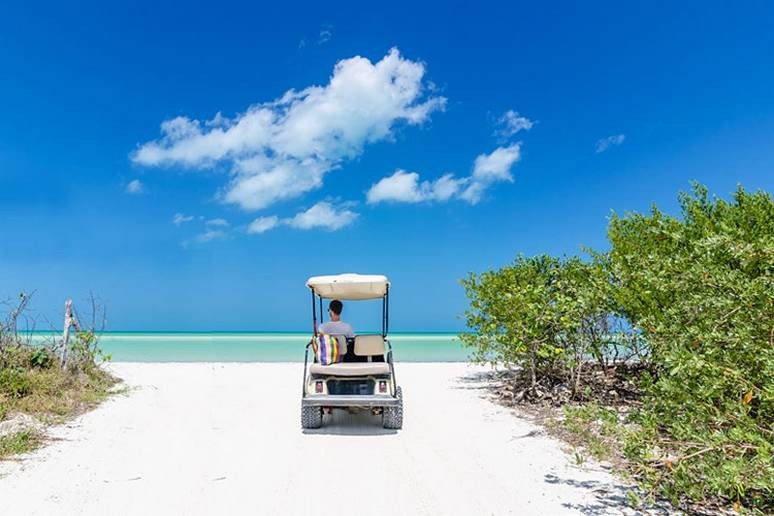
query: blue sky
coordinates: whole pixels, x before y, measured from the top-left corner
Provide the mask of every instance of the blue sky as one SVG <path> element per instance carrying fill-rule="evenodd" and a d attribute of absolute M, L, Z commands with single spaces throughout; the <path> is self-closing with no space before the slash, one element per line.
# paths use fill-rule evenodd
<path fill-rule="evenodd" d="M 725 196 L 737 186 L 771 190 L 774 176 L 774 8 L 769 2 L 625 3 L 392 3 L 371 9 L 363 4 L 322 6 L 320 2 L 265 6 L 254 3 L 168 4 L 134 2 L 124 5 L 5 4 L 0 23 L 0 298 L 35 289 L 37 315 L 56 324 L 66 296 L 81 302 L 91 290 L 106 301 L 111 330 L 288 330 L 308 327 L 307 276 L 340 272 L 386 273 L 393 280 L 392 327 L 398 330 L 459 330 L 466 302 L 458 280 L 468 272 L 501 266 L 520 253 L 576 254 L 583 244 L 604 249 L 606 220 L 611 211 L 645 210 L 653 203 L 673 212 L 677 193 L 696 179 Z M 377 306 L 349 311 L 356 328 L 376 327 Z"/>

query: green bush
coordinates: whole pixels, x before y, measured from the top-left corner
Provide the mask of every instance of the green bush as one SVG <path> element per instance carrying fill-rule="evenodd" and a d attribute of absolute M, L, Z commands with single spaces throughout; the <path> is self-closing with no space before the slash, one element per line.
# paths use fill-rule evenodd
<path fill-rule="evenodd" d="M 467 326 L 475 332 L 460 335 L 461 341 L 474 350 L 474 358 L 479 361 L 502 362 L 508 365 L 523 365 L 528 368 L 534 389 L 537 376 L 549 373 L 555 365 L 558 355 L 563 351 L 554 343 L 555 327 L 554 314 L 545 308 L 552 295 L 556 272 L 560 265 L 560 261 L 545 254 L 532 258 L 518 257 L 514 263 L 497 271 L 489 271 L 478 275 L 471 273 L 468 278 L 462 281 L 472 305 L 465 315 Z"/>
<path fill-rule="evenodd" d="M 474 360 L 523 367 L 529 372 L 531 387 L 534 391 L 540 378 L 549 376 L 566 380 L 576 398 L 581 395 L 583 370 L 591 360 L 605 366 L 619 357 L 618 348 L 622 341 L 611 306 L 611 284 L 604 260 L 596 259 L 587 263 L 576 257 L 562 260 L 545 255 L 527 258 L 520 256 L 510 265 L 497 270 L 476 274 L 471 273 L 462 283 L 470 300 L 470 307 L 465 314 L 467 326 L 474 331 L 459 335 L 464 344 L 473 350 Z"/>
<path fill-rule="evenodd" d="M 38 336 L 20 332 L 16 322 L 22 317 L 31 297 L 27 294 L 21 294 L 18 303 L 4 320 L 0 316 L 0 422 L 11 414 L 27 414 L 47 424 L 60 423 L 98 404 L 111 394 L 111 389 L 117 380 L 104 368 L 100 367 L 101 361 L 108 358 L 100 352 L 95 324 L 83 331 L 79 329 L 70 336 L 68 351 L 69 358 L 64 367 L 60 358 L 62 351 L 61 340 L 56 336 L 42 342 Z M 42 442 L 42 436 L 34 432 L 23 432 L 0 437 L 0 459 L 31 450 Z M 97 302 L 92 298 L 93 322 L 104 320 L 104 311 L 100 312 Z"/>
<path fill-rule="evenodd" d="M 611 217 L 608 232 L 611 248 L 607 254 L 592 254 L 593 260 L 559 259 L 545 255 L 530 258 L 520 257 L 512 264 L 495 271 L 472 274 L 462 281 L 471 304 L 464 317 L 471 331 L 460 336 L 478 360 L 522 367 L 530 374 L 532 389 L 545 377 L 562 377 L 570 382 L 574 398 L 583 398 L 582 370 L 596 363 L 605 367 L 624 349 L 624 355 L 634 355 L 640 369 L 639 386 L 646 394 L 639 409 L 634 412 L 632 430 L 625 431 L 624 450 L 637 477 L 652 490 L 674 500 L 726 500 L 760 511 L 774 511 L 774 204 L 767 192 L 749 193 L 739 188 L 730 202 L 709 198 L 706 189 L 696 185 L 692 194 L 680 194 L 681 217 L 671 217 L 654 208 L 648 216 L 634 213 Z"/>
<path fill-rule="evenodd" d="M 42 368 L 50 368 L 54 361 L 52 354 L 49 349 L 44 347 L 40 347 L 35 349 L 30 352 L 29 357 L 29 364 L 31 367 Z"/>
<path fill-rule="evenodd" d="M 709 199 L 705 188 L 696 186 L 693 195 L 681 194 L 682 218 L 669 217 L 654 208 L 650 215 L 631 214 L 612 218 L 609 228 L 611 268 L 618 286 L 613 295 L 622 312 L 640 329 L 650 348 L 652 367 L 646 385 L 647 398 L 638 419 L 648 437 L 658 434 L 668 440 L 656 450 L 652 440 L 642 439 L 643 448 L 632 454 L 647 459 L 661 452 L 663 461 L 642 460 L 643 475 L 653 480 L 661 492 L 673 498 L 684 494 L 695 500 L 718 495 L 759 507 L 774 508 L 774 205 L 766 192 L 751 194 L 739 188 L 731 202 Z"/>
<path fill-rule="evenodd" d="M 110 361 L 110 356 L 102 352 L 98 345 L 100 339 L 94 330 L 77 331 L 70 343 L 67 366 L 70 370 L 90 373 L 101 361 Z"/>
<path fill-rule="evenodd" d="M 12 398 L 20 398 L 29 394 L 32 390 L 32 384 L 25 371 L 19 368 L 7 368 L 0 370 L 0 393 Z"/>

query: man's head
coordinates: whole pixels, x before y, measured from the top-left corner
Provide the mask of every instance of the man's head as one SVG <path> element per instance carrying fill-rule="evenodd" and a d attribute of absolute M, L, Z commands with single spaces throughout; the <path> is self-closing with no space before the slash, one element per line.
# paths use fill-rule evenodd
<path fill-rule="evenodd" d="M 332 300 L 329 304 L 329 313 L 332 320 L 338 320 L 341 313 L 343 309 L 343 303 L 338 300 Z"/>

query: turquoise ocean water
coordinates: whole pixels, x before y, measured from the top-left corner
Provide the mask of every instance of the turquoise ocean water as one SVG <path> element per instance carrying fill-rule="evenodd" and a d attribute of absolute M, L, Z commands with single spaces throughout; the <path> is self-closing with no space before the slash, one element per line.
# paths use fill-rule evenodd
<path fill-rule="evenodd" d="M 104 352 L 110 355 L 112 362 L 303 362 L 305 346 L 310 338 L 310 333 L 221 333 L 106 332 L 100 338 L 100 346 Z M 389 336 L 396 361 L 417 362 L 444 362 L 467 361 L 468 354 L 454 333 L 394 333 Z"/>

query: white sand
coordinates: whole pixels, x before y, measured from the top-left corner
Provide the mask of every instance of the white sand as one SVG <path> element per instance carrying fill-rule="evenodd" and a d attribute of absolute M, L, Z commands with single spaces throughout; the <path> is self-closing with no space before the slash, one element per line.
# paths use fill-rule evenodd
<path fill-rule="evenodd" d="M 621 514 L 622 491 L 598 465 L 579 470 L 557 442 L 539 433 L 538 428 L 489 401 L 474 374 L 482 369 L 462 364 L 397 364 L 397 377 L 405 392 L 405 428 L 398 432 L 382 430 L 380 417 L 339 413 L 320 430 L 302 432 L 299 425 L 301 364 L 122 364 L 110 367 L 135 388 L 65 426 L 52 429 L 53 442 L 19 462 L 0 462 L 0 515 L 42 514 L 341 514 L 561 514 L 568 513 Z"/>

